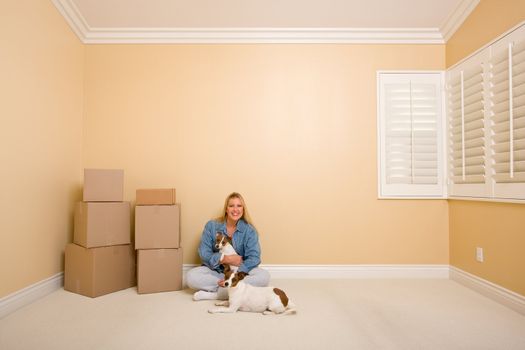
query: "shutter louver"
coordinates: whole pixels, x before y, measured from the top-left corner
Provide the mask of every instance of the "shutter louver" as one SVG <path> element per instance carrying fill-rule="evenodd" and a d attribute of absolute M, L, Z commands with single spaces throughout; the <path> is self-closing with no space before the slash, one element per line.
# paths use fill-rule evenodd
<path fill-rule="evenodd" d="M 493 178 L 496 183 L 525 183 L 525 40 L 509 43 L 494 54 L 491 60 L 490 79 L 492 106 L 491 116 L 492 124 L 492 147 L 494 160 L 493 169 Z"/>
<path fill-rule="evenodd" d="M 438 184 L 438 166 L 437 121 L 439 117 L 436 96 L 436 86 L 432 84 L 411 83 L 413 131 L 413 173 L 412 182 L 418 184 Z"/>
<path fill-rule="evenodd" d="M 386 133 L 386 183 L 391 184 L 437 184 L 438 180 L 437 151 L 437 136 L 435 87 L 432 85 L 414 84 L 410 83 L 404 84 L 388 84 L 385 89 L 386 99 L 387 120 Z"/>
<path fill-rule="evenodd" d="M 385 149 L 386 153 L 386 184 L 411 183 L 412 172 L 411 155 L 412 151 L 411 132 L 412 122 L 410 112 L 410 84 L 390 84 L 385 87 L 385 96 L 386 110 L 388 114 L 386 121 L 386 145 Z"/>
<path fill-rule="evenodd" d="M 450 79 L 448 87 L 449 107 L 449 160 L 450 178 L 453 184 L 473 184 L 485 182 L 485 156 L 483 88 L 483 64 L 476 64 L 475 66 L 465 70 L 460 70 Z"/>

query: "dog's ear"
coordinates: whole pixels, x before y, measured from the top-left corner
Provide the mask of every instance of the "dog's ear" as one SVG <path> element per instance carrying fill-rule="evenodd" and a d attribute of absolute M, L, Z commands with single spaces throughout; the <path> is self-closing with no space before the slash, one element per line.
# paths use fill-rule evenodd
<path fill-rule="evenodd" d="M 222 265 L 224 268 L 224 279 L 227 280 L 229 279 L 233 272 L 233 270 L 231 270 L 229 265 L 225 264 L 227 265 Z"/>
<path fill-rule="evenodd" d="M 238 272 L 237 274 L 238 280 L 241 280 L 245 278 L 248 274 L 249 273 L 243 272 Z"/>

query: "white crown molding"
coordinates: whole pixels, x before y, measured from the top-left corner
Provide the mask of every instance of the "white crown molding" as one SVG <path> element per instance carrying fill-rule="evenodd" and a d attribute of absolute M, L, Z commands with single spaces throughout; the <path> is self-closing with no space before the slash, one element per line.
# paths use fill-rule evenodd
<path fill-rule="evenodd" d="M 287 29 L 265 28 L 160 28 L 95 28 L 84 34 L 83 43 L 88 44 L 229 44 L 258 43 L 262 44 L 283 43 L 293 44 L 298 43 L 321 43 L 333 44 L 340 43 L 363 44 L 444 44 L 442 36 L 438 29 L 418 28 L 309 28 L 293 28 Z"/>
<path fill-rule="evenodd" d="M 510 308 L 519 313 L 525 315 L 525 297 L 491 282 L 469 273 L 451 265 L 450 268 L 450 279 L 455 281 L 493 300 Z"/>
<path fill-rule="evenodd" d="M 451 13 L 445 21 L 440 27 L 440 31 L 442 35 L 445 42 L 447 42 L 476 7 L 479 4 L 480 0 L 463 0 L 457 7 L 454 12 Z"/>
<path fill-rule="evenodd" d="M 69 0 L 51 0 L 59 12 L 64 18 L 74 32 L 78 37 L 83 44 L 85 42 L 86 34 L 91 30 L 89 26 L 77 7 L 73 1 Z"/>
<path fill-rule="evenodd" d="M 72 0 L 51 0 L 79 38 L 82 43 L 87 44 L 188 44 L 269 43 L 326 43 L 377 44 L 444 44 L 443 36 L 438 28 L 102 28 L 90 27 Z"/>
<path fill-rule="evenodd" d="M 0 299 L 0 320 L 4 317 L 18 309 L 31 303 L 61 288 L 63 284 L 63 272 L 62 272 L 13 293 Z"/>

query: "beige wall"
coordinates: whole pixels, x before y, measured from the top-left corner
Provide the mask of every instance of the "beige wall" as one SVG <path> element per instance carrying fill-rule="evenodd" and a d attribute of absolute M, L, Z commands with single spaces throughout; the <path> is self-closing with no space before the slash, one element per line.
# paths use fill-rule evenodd
<path fill-rule="evenodd" d="M 479 202 L 449 201 L 450 215 L 450 264 L 521 294 L 525 296 L 525 256 L 520 249 L 525 246 L 525 205 Z M 525 1 L 519 0 L 482 0 L 478 6 L 457 32 L 446 45 L 448 66 L 488 43 L 519 23 L 525 20 Z M 485 261 L 481 263 L 476 262 L 475 256 L 476 247 L 483 247 L 485 255 Z"/>
<path fill-rule="evenodd" d="M 219 211 L 227 194 L 235 190 L 243 193 L 260 234 L 265 264 L 448 264 L 448 206 L 444 200 L 377 200 L 376 131 L 376 70 L 445 69 L 444 45 L 88 45 L 86 49 L 86 90 L 83 158 L 85 167 L 112 167 L 125 169 L 125 200 L 134 200 L 136 188 L 174 186 L 182 206 L 182 239 L 186 263 L 198 263 L 196 248 L 205 222 Z"/>
<path fill-rule="evenodd" d="M 460 201 L 449 201 L 450 209 L 450 263 L 454 266 L 521 294 L 525 296 L 525 255 L 523 251 L 525 244 L 525 204 L 510 204 L 490 202 Z M 476 247 L 483 247 L 484 257 L 484 263 L 476 262 Z"/>
<path fill-rule="evenodd" d="M 197 263 L 196 247 L 205 221 L 219 212 L 224 198 L 231 190 L 243 193 L 261 236 L 264 264 L 448 264 L 448 207 L 445 200 L 377 200 L 376 135 L 376 70 L 442 70 L 445 65 L 445 48 L 441 45 L 81 45 L 51 3 L 34 0 L 10 1 L 0 4 L 1 49 L 9 54 L 0 62 L 2 105 L 1 151 L 3 196 L 0 226 L 0 297 L 63 271 L 63 246 L 72 239 L 72 206 L 79 198 L 83 167 L 125 168 L 125 200 L 134 200 L 135 188 L 176 186 L 182 207 L 183 243 L 186 263 Z"/>
<path fill-rule="evenodd" d="M 81 150 L 83 47 L 50 1 L 32 0 L 9 0 L 0 2 L 0 100 L 0 162 L 0 194 L 0 297 L 59 273 L 63 270 L 63 250 L 66 243 L 71 240 L 72 226 L 72 203 L 78 199 L 81 176 Z"/>
<path fill-rule="evenodd" d="M 449 40 L 446 45 L 446 59 L 447 67 L 449 67 L 495 39 L 508 30 L 519 24 L 525 20 L 525 0 L 481 0 L 479 4 Z"/>

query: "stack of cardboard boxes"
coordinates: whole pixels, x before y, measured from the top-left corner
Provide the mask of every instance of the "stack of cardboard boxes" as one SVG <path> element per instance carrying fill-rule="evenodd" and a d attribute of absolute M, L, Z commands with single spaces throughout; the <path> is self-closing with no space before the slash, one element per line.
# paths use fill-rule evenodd
<path fill-rule="evenodd" d="M 137 274 L 137 287 L 138 293 L 149 293 L 180 290 L 182 286 L 182 249 L 180 245 L 180 207 L 176 204 L 175 189 L 139 189 L 136 193 L 135 222 L 135 246 L 138 255 Z"/>
<path fill-rule="evenodd" d="M 84 169 L 84 180 L 83 201 L 78 203 L 75 208 L 74 219 L 74 243 L 66 245 L 65 257 L 64 289 L 90 297 L 95 297 L 131 287 L 136 284 L 135 271 L 135 253 L 130 241 L 130 202 L 123 202 L 123 170 L 103 169 Z"/>

